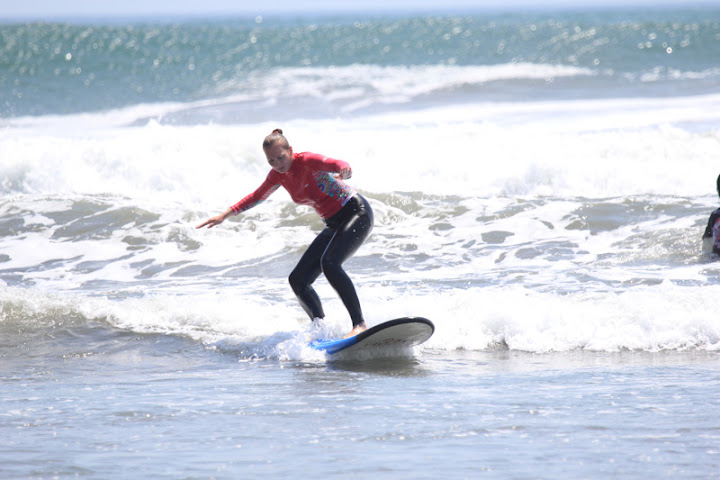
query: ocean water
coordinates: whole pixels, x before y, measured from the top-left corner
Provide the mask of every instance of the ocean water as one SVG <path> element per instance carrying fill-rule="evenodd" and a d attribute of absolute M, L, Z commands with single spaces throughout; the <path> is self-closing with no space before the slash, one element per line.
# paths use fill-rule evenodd
<path fill-rule="evenodd" d="M 326 478 L 715 478 L 720 470 L 720 265 L 716 256 L 702 253 L 700 238 L 710 212 L 719 206 L 714 184 L 720 168 L 720 9 L 633 9 L 429 15 L 305 16 L 174 21 L 151 19 L 27 23 L 6 21 L 0 27 L 0 476 L 4 478 L 230 478 L 299 476 Z M 316 286 L 329 315 L 320 327 L 312 326 L 292 296 L 286 277 L 323 223 L 280 190 L 265 203 L 208 231 L 193 228 L 257 188 L 269 170 L 261 148 L 263 137 L 281 126 L 296 151 L 314 151 L 352 163 L 352 184 L 371 201 L 377 218 L 373 234 L 346 267 L 355 282 L 369 325 L 400 316 L 426 316 L 436 324 L 434 337 L 414 350 L 337 361 L 307 347 L 308 337 L 345 334 L 351 323 L 340 301 L 321 277 Z"/>

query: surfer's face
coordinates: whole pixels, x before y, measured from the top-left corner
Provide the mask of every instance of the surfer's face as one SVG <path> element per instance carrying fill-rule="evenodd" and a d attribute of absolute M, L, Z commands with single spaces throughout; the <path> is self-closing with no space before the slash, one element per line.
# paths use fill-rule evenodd
<path fill-rule="evenodd" d="M 276 142 L 275 144 L 266 149 L 265 152 L 268 162 L 272 168 L 280 173 L 286 173 L 290 169 L 292 162 L 292 147 L 286 147 Z"/>

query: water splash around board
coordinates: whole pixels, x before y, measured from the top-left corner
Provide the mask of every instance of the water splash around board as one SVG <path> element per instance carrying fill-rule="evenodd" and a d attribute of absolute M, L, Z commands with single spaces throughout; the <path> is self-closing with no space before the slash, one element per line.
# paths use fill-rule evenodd
<path fill-rule="evenodd" d="M 430 320 L 420 317 L 405 317 L 388 321 L 375 326 L 355 336 L 347 338 L 332 340 L 318 339 L 309 344 L 314 349 L 324 351 L 329 354 L 333 354 L 343 351 L 354 351 L 368 349 L 381 349 L 402 347 L 404 349 L 418 345 L 423 343 L 431 337 L 434 331 L 434 325 Z"/>

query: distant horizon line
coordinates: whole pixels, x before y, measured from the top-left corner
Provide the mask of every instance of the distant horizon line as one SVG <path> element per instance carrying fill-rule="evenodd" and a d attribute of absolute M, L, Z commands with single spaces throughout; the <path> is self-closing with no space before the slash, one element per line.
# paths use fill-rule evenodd
<path fill-rule="evenodd" d="M 136 13 L 128 12 L 74 13 L 60 12 L 44 14 L 26 14 L 20 13 L 0 14 L 0 22 L 11 22 L 78 21 L 97 20 L 114 22 L 147 20 L 158 21 L 197 20 L 215 20 L 225 17 L 239 19 L 254 20 L 260 24 L 264 19 L 313 18 L 323 18 L 335 16 L 362 15 L 369 17 L 387 15 L 450 15 L 530 12 L 571 12 L 644 9 L 663 10 L 686 10 L 690 8 L 720 8 L 720 0 L 692 0 L 682 5 L 663 3 L 653 5 L 631 1 L 613 4 L 577 5 L 541 5 L 471 6 L 461 6 L 445 8 L 430 6 L 376 8 L 371 10 L 358 7 L 309 10 L 305 9 L 285 9 L 282 13 L 274 12 L 269 13 L 249 10 L 210 11 L 206 12 L 193 11 L 181 12 L 144 12 Z"/>

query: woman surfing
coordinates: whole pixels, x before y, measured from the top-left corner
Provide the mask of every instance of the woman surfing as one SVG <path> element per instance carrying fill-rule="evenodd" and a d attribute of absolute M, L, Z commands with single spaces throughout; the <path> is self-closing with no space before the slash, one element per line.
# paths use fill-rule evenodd
<path fill-rule="evenodd" d="M 195 228 L 214 227 L 232 215 L 236 215 L 260 204 L 281 186 L 286 189 L 296 204 L 312 206 L 323 219 L 326 226 L 310 245 L 290 275 L 289 282 L 302 307 L 314 322 L 325 318 L 321 302 L 312 285 L 322 272 L 338 294 L 350 315 L 353 327 L 346 337 L 354 336 L 367 329 L 354 285 L 342 267 L 343 263 L 352 256 L 369 235 L 373 227 L 374 217 L 372 209 L 366 199 L 344 181 L 352 177 L 352 169 L 347 162 L 308 152 L 295 153 L 280 128 L 275 130 L 263 141 L 263 150 L 272 169 L 259 187 L 223 213 L 205 221 Z"/>

